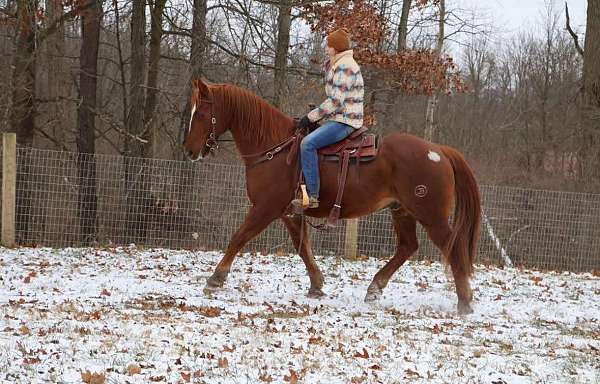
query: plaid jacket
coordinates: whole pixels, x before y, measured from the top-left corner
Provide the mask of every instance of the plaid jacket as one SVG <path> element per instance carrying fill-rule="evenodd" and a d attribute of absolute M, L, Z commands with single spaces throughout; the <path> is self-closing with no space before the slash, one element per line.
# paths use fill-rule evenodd
<path fill-rule="evenodd" d="M 353 51 L 349 50 L 337 54 L 333 59 L 332 65 L 326 72 L 326 91 L 327 99 L 308 114 L 309 120 L 313 122 L 323 119 L 341 122 L 349 125 L 357 129 L 363 126 L 363 111 L 364 83 L 360 69 L 353 57 Z"/>

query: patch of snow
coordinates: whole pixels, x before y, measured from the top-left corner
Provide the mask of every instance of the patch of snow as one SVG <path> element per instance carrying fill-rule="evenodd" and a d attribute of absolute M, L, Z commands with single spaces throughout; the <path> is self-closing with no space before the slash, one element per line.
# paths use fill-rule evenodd
<path fill-rule="evenodd" d="M 103 374 L 108 382 L 196 382 L 219 383 L 260 382 L 288 382 L 295 376 L 303 383 L 346 383 L 407 382 L 430 383 L 464 382 L 485 383 L 596 383 L 600 381 L 600 279 L 592 274 L 554 273 L 478 266 L 473 282 L 475 313 L 464 318 L 457 315 L 453 281 L 449 281 L 441 263 L 409 262 L 397 271 L 378 303 L 366 304 L 362 301 L 372 277 L 386 262 L 380 259 L 350 262 L 328 257 L 317 260 L 325 276 L 325 299 L 310 299 L 305 296 L 310 282 L 299 256 L 243 254 L 235 262 L 224 289 L 207 296 L 203 293 L 204 283 L 222 256 L 220 252 L 194 252 L 157 249 L 139 250 L 132 246 L 112 249 L 0 249 L 0 383 L 60 382 L 79 383 L 83 372 Z M 134 362 L 141 368 L 141 374 L 129 375 L 127 367 Z"/>

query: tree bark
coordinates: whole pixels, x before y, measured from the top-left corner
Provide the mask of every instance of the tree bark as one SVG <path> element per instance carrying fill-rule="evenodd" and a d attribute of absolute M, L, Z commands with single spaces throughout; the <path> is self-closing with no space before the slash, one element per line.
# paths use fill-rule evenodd
<path fill-rule="evenodd" d="M 10 111 L 10 130 L 16 133 L 17 146 L 31 147 L 33 143 L 36 106 L 34 102 L 35 98 L 35 44 L 36 24 L 34 20 L 35 14 L 35 0 L 18 0 L 17 5 L 16 45 L 13 60 L 12 87 L 12 103 Z M 32 191 L 34 187 L 31 183 L 31 162 L 26 152 L 22 160 L 17 163 L 16 202 L 16 243 L 22 243 L 23 239 L 29 239 L 28 232 L 30 226 L 32 207 Z"/>
<path fill-rule="evenodd" d="M 424 136 L 426 140 L 431 141 L 435 140 L 437 134 L 435 120 L 435 112 L 437 108 L 439 96 L 437 92 L 428 98 L 426 116 L 426 123 Z M 444 28 L 446 15 L 445 6 L 445 0 L 440 0 L 439 7 L 439 21 L 438 23 L 439 29 L 436 46 L 436 52 L 441 55 L 443 52 L 443 45 L 445 34 Z"/>
<path fill-rule="evenodd" d="M 406 49 L 407 47 L 408 22 L 408 19 L 412 0 L 404 0 L 403 3 L 401 16 L 398 28 L 398 36 L 397 51 L 400 52 Z"/>
<path fill-rule="evenodd" d="M 583 78 L 585 103 L 589 106 L 593 107 L 600 108 L 600 0 L 588 0 L 586 34 L 585 38 L 584 55 Z"/>
<path fill-rule="evenodd" d="M 103 16 L 102 5 L 102 0 L 88 0 L 94 4 L 81 16 L 82 40 L 80 55 L 80 94 L 81 100 L 78 110 L 78 121 L 79 131 L 77 143 L 79 153 L 77 159 L 80 185 L 78 199 L 78 207 L 80 223 L 80 243 L 87 244 L 97 239 L 97 204 L 96 181 L 96 167 L 94 155 L 95 149 L 95 118 L 97 83 L 97 69 L 100 29 Z"/>
<path fill-rule="evenodd" d="M 192 29 L 190 61 L 191 73 L 191 79 L 200 79 L 204 74 L 205 70 L 204 66 L 207 43 L 206 28 L 206 23 L 207 5 L 206 0 L 194 0 L 194 9 Z M 186 103 L 180 119 L 180 125 L 181 143 L 183 140 L 183 135 L 188 124 L 191 111 L 190 103 Z M 187 86 L 185 95 L 188 100 L 191 90 L 191 80 Z M 177 151 L 178 155 L 180 159 L 184 159 L 183 151 Z"/>
<path fill-rule="evenodd" d="M 145 94 L 144 90 L 145 58 L 145 21 L 146 17 L 145 10 L 145 1 L 134 1 L 133 6 L 131 24 L 131 52 L 130 83 L 129 96 L 130 94 L 129 112 L 127 116 L 126 126 L 129 133 L 133 136 L 141 136 L 144 128 L 144 102 Z M 126 155 L 131 156 L 140 157 L 145 155 L 145 146 L 139 141 L 126 138 Z"/>
<path fill-rule="evenodd" d="M 35 97 L 35 35 L 36 31 L 35 14 L 35 1 L 29 0 L 19 0 L 17 3 L 17 30 L 16 49 L 13 62 L 13 86 L 11 115 L 10 115 L 12 130 L 17 134 L 17 144 L 25 146 L 31 146 L 33 142 L 35 107 L 34 101 Z"/>
<path fill-rule="evenodd" d="M 286 95 L 286 77 L 287 59 L 290 40 L 291 18 L 291 0 L 280 0 L 279 4 L 278 27 L 277 44 L 275 62 L 274 95 L 274 105 L 278 107 L 284 102 Z"/>
<path fill-rule="evenodd" d="M 52 136 L 57 143 L 65 143 L 65 122 L 66 106 L 64 100 L 66 96 L 66 90 L 67 76 L 63 69 L 63 58 L 65 54 L 64 22 L 60 20 L 63 12 L 63 9 L 60 1 L 52 0 L 46 0 L 46 11 L 48 20 L 58 23 L 55 31 L 49 35 L 46 40 L 48 71 L 48 97 L 50 101 L 49 118 Z"/>
<path fill-rule="evenodd" d="M 147 228 L 145 217 L 152 204 L 149 198 L 149 194 L 147 170 L 148 165 L 146 159 L 149 146 L 130 137 L 142 137 L 144 133 L 144 117 L 145 95 L 144 89 L 145 45 L 145 22 L 146 18 L 145 9 L 146 1 L 135 1 L 133 4 L 131 24 L 131 64 L 130 69 L 129 110 L 126 123 L 127 131 L 131 136 L 126 138 L 125 165 L 127 214 L 126 219 L 127 227 L 126 234 L 127 242 L 139 244 L 144 242 Z"/>
<path fill-rule="evenodd" d="M 161 43 L 163 32 L 162 26 L 163 20 L 163 12 L 166 4 L 166 0 L 154 0 L 151 12 L 151 24 L 149 54 L 149 63 L 146 92 L 146 103 L 144 111 L 144 129 L 146 133 L 144 138 L 148 140 L 149 154 L 152 158 L 156 156 L 156 125 L 152 123 L 154 116 L 157 103 L 158 91 L 158 73 L 161 51 Z"/>
<path fill-rule="evenodd" d="M 197 79 L 202 77 L 204 73 L 204 63 L 207 44 L 206 33 L 206 24 L 207 4 L 206 0 L 194 0 L 194 9 L 192 31 L 192 38 L 190 62 L 192 70 L 192 78 Z"/>
<path fill-rule="evenodd" d="M 585 147 L 587 147 L 587 158 L 584 167 L 587 171 L 581 176 L 586 177 L 591 177 L 597 180 L 600 179 L 600 173 L 599 169 L 600 165 L 600 132 L 600 0 L 588 0 L 586 32 L 584 50 L 583 81 L 583 113 L 586 126 L 585 130 L 587 138 Z"/>

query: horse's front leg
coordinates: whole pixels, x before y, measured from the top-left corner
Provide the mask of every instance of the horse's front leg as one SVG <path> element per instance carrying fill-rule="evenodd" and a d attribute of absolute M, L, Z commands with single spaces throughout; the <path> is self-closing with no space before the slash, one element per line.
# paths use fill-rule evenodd
<path fill-rule="evenodd" d="M 205 291 L 211 291 L 223 286 L 229 272 L 232 264 L 237 254 L 243 246 L 264 230 L 268 225 L 281 214 L 272 212 L 272 209 L 262 209 L 254 205 L 247 214 L 243 223 L 235 233 L 230 241 L 224 256 L 218 264 L 214 272 L 207 282 Z"/>
<path fill-rule="evenodd" d="M 311 283 L 308 294 L 309 297 L 320 297 L 324 296 L 322 290 L 324 279 L 322 274 L 313 256 L 311 248 L 309 234 L 305 223 L 302 222 L 303 218 L 298 216 L 295 216 L 291 218 L 283 216 L 282 220 L 286 227 L 298 252 L 306 267 Z"/>

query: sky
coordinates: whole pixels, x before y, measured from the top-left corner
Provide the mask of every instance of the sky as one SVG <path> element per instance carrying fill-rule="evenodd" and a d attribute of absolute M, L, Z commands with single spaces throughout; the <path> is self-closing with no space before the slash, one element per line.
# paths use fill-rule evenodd
<path fill-rule="evenodd" d="M 452 0 L 457 5 L 469 9 L 477 9 L 493 21 L 494 25 L 508 35 L 513 35 L 525 30 L 531 30 L 532 25 L 539 24 L 545 11 L 545 3 L 549 0 Z M 572 28 L 582 36 L 585 32 L 587 0 L 567 0 L 570 14 Z M 561 27 L 564 27 L 564 0 L 555 0 L 554 4 L 561 17 Z"/>

